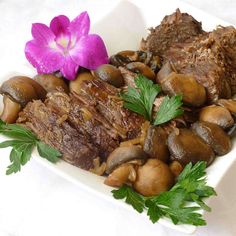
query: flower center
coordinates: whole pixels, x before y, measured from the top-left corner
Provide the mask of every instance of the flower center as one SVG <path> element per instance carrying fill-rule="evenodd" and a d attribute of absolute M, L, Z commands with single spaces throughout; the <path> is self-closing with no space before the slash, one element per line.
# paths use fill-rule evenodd
<path fill-rule="evenodd" d="M 66 57 L 69 53 L 69 52 L 71 45 L 70 35 L 62 35 L 58 37 L 55 40 L 56 44 L 58 49 L 62 51 L 62 52 Z"/>
<path fill-rule="evenodd" d="M 64 48 L 65 49 L 69 48 L 68 47 L 68 45 L 70 41 L 70 39 L 66 37 L 61 37 L 58 39 L 56 39 L 57 44 L 58 44 Z"/>

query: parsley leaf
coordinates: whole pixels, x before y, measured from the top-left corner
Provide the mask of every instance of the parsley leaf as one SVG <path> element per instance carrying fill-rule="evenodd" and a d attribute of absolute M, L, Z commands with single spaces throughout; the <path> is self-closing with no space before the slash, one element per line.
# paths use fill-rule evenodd
<path fill-rule="evenodd" d="M 141 195 L 135 192 L 130 188 L 125 185 L 118 190 L 112 190 L 113 196 L 113 197 L 117 199 L 121 199 L 125 198 L 126 203 L 131 204 L 134 209 L 140 213 L 142 213 L 145 205 L 144 197 Z"/>
<path fill-rule="evenodd" d="M 160 195 L 151 197 L 145 197 L 141 195 L 136 192 L 129 186 L 125 185 L 120 188 L 116 190 L 112 190 L 114 198 L 119 199 L 125 199 L 126 203 L 130 204 L 134 209 L 141 213 L 145 210 L 147 210 L 147 214 L 153 223 L 157 222 L 160 218 L 165 217 L 170 218 L 174 224 L 189 224 L 198 226 L 202 225 L 206 225 L 206 223 L 202 216 L 199 212 L 200 209 L 209 210 L 211 208 L 204 203 L 203 199 L 211 196 L 216 194 L 213 188 L 206 185 L 206 170 L 206 162 L 199 162 L 194 165 L 190 164 L 187 165 L 179 176 L 177 182 L 169 191 L 161 193 Z M 196 204 L 193 206 L 188 203 L 194 203 Z"/>
<path fill-rule="evenodd" d="M 167 96 L 165 97 L 160 106 L 155 118 L 154 125 L 159 125 L 164 123 L 174 118 L 183 114 L 183 110 L 180 108 L 182 105 L 182 97 L 181 95 L 177 95 L 170 98 Z"/>
<path fill-rule="evenodd" d="M 178 177 L 178 181 L 172 189 L 172 190 L 183 189 L 186 191 L 186 200 L 188 200 L 196 203 L 203 209 L 207 211 L 211 211 L 211 209 L 203 202 L 203 198 L 206 198 L 216 194 L 215 190 L 211 187 L 206 185 L 206 176 L 205 178 L 206 172 L 206 162 L 198 162 L 193 167 L 192 163 L 189 163 Z"/>
<path fill-rule="evenodd" d="M 56 149 L 55 149 L 40 141 L 38 141 L 37 144 L 37 149 L 40 156 L 47 159 L 48 160 L 53 163 L 55 163 L 59 160 L 58 159 L 61 155 L 61 153 Z"/>
<path fill-rule="evenodd" d="M 165 214 L 159 206 L 154 202 L 151 199 L 149 200 L 150 199 L 146 200 L 145 205 L 147 208 L 147 214 L 149 217 L 149 219 L 153 222 L 151 223 L 156 223 L 159 219 L 165 215 Z"/>
<path fill-rule="evenodd" d="M 20 154 L 17 150 L 13 149 L 12 148 L 10 155 L 10 160 L 12 164 L 7 167 L 7 169 L 6 174 L 8 175 L 14 173 L 15 173 L 21 170 L 21 165 L 20 161 L 21 157 L 21 152 Z"/>
<path fill-rule="evenodd" d="M 35 146 L 37 146 L 38 152 L 40 156 L 54 163 L 58 161 L 61 156 L 60 152 L 57 150 L 42 142 L 38 139 L 34 133 L 27 129 L 22 126 L 15 124 L 7 124 L 0 120 L 0 133 L 14 139 L 5 141 L 0 144 L 0 148 L 13 147 L 10 154 L 10 158 L 11 164 L 7 168 L 6 174 L 8 175 L 17 172 L 21 170 L 21 166 L 25 165 L 31 158 L 32 152 Z"/>
<path fill-rule="evenodd" d="M 143 116 L 147 120 L 155 125 L 159 125 L 169 121 L 174 118 L 178 116 L 183 114 L 183 110 L 180 108 L 182 105 L 182 96 L 178 95 L 174 96 L 170 98 L 167 95 L 162 102 L 156 115 L 154 122 L 153 121 L 153 104 L 156 97 L 159 93 L 161 89 L 159 85 L 155 84 L 144 76 L 139 74 L 134 80 L 135 84 L 137 88 L 128 87 L 128 91 L 121 94 L 121 96 L 124 101 L 124 107 Z"/>
<path fill-rule="evenodd" d="M 144 76 L 140 74 L 134 79 L 137 90 L 136 88 L 128 87 L 128 89 L 127 93 L 122 93 L 121 96 L 123 98 L 124 102 L 124 107 L 137 113 L 145 117 L 147 120 L 152 121 L 152 111 L 153 103 L 156 97 L 160 91 L 161 90 L 159 85 L 155 84 Z"/>

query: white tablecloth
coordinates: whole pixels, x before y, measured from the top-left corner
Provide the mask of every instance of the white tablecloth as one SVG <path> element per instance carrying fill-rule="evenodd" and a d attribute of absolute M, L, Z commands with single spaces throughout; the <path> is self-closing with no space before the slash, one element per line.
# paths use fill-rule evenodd
<path fill-rule="evenodd" d="M 0 236 L 83 236 L 88 235 L 119 236 L 123 235 L 136 236 L 156 236 L 173 235 L 177 236 L 183 234 L 169 229 L 158 224 L 154 225 L 142 217 L 138 217 L 136 212 L 128 211 L 124 209 L 120 209 L 112 204 L 90 194 L 46 169 L 34 160 L 31 160 L 23 169 L 21 173 L 9 176 L 5 176 L 5 170 L 9 161 L 7 156 L 0 156 Z M 79 0 L 0 0 L 0 75 L 2 76 L 1 71 L 1 67 L 5 65 L 4 56 L 10 53 L 12 56 L 12 67 L 19 60 L 24 60 L 22 53 L 22 58 L 14 56 L 15 49 L 19 50 L 19 45 L 22 45 L 22 52 L 24 47 L 25 42 L 21 36 L 22 32 L 28 32 L 27 38 L 31 38 L 29 29 L 32 22 L 40 22 L 43 20 L 46 24 L 54 15 L 63 14 L 74 16 L 86 7 L 87 2 Z M 224 178 L 224 184 L 220 185 L 217 190 L 219 196 L 213 200 L 211 205 L 214 212 L 207 216 L 208 226 L 199 228 L 195 234 L 199 236 L 231 236 L 236 235 L 236 228 L 234 220 L 236 209 L 234 183 L 229 174 Z M 188 0 L 183 0 L 223 19 L 229 22 L 236 24 L 236 0 L 200 0 L 196 1 Z M 106 8 L 106 1 L 100 1 L 96 0 L 96 4 L 101 4 Z M 4 47 L 3 44 L 7 45 L 11 42 L 11 47 Z M 171 5 L 172 0 L 164 0 Z M 159 7 L 161 1 L 157 1 L 157 7 Z"/>

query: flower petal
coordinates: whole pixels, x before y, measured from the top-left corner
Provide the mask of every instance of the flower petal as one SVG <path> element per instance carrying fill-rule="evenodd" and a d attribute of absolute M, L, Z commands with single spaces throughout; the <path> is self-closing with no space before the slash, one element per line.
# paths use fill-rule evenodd
<path fill-rule="evenodd" d="M 37 69 L 38 73 L 51 73 L 56 71 L 60 69 L 63 65 L 65 60 L 61 52 L 57 51 L 56 50 L 43 45 L 39 44 L 39 42 L 35 40 L 30 40 L 32 41 L 27 42 L 25 48 L 25 53 L 26 57 L 31 64 Z"/>
<path fill-rule="evenodd" d="M 50 23 L 50 28 L 55 35 L 56 37 L 62 34 L 66 34 L 69 26 L 70 25 L 70 21 L 68 17 L 64 15 L 60 15 L 58 16 L 53 18 L 51 22 Z"/>
<path fill-rule="evenodd" d="M 76 41 L 80 38 L 78 37 L 84 36 L 82 35 L 87 35 L 90 29 L 90 19 L 88 14 L 85 10 L 85 12 L 83 12 L 73 20 L 71 22 L 69 28 L 70 34 L 71 32 L 72 37 L 75 37 Z"/>
<path fill-rule="evenodd" d="M 93 34 L 81 37 L 73 49 L 71 49 L 69 53 L 73 60 L 79 65 L 88 69 L 96 69 L 99 65 L 108 63 L 108 55 L 103 41 L 100 36 Z"/>
<path fill-rule="evenodd" d="M 31 25 L 33 26 L 32 27 L 31 32 L 34 39 L 39 43 L 43 45 L 47 45 L 54 41 L 55 37 L 54 33 L 53 33 L 49 27 L 44 24 L 39 23 L 35 23 Z"/>
<path fill-rule="evenodd" d="M 62 66 L 61 70 L 60 70 L 64 77 L 68 79 L 69 80 L 74 80 L 78 70 L 79 66 L 80 65 L 78 65 L 72 60 L 70 56 L 67 56 L 65 59 L 64 65 Z"/>

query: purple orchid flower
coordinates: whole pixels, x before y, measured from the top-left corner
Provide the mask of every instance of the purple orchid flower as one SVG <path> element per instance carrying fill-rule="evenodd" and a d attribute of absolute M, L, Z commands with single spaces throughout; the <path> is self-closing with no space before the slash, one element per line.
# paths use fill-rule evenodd
<path fill-rule="evenodd" d="M 25 55 L 29 62 L 37 69 L 38 73 L 51 73 L 60 70 L 64 77 L 70 80 L 75 79 L 76 74 L 80 65 L 81 66 L 93 70 L 97 68 L 99 65 L 108 63 L 108 55 L 103 41 L 100 36 L 93 34 L 89 34 L 90 24 L 89 16 L 87 12 L 83 12 L 72 21 L 70 21 L 67 16 L 61 15 L 53 18 L 49 27 L 41 23 L 33 23 L 31 32 L 33 37 L 33 40 L 27 42 L 25 48 Z"/>

